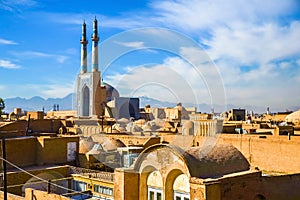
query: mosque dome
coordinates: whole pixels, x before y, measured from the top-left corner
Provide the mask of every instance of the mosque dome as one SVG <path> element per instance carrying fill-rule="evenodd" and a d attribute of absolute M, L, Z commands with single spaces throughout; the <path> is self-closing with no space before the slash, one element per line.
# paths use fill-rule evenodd
<path fill-rule="evenodd" d="M 114 97 L 119 97 L 119 93 L 118 90 L 109 84 L 104 82 L 102 82 L 101 85 L 106 87 L 106 89 L 107 101 L 111 101 Z"/>
<path fill-rule="evenodd" d="M 286 116 L 286 120 L 287 122 L 291 122 L 295 123 L 296 122 L 300 122 L 300 108 L 299 110 L 292 113 Z"/>
<path fill-rule="evenodd" d="M 250 168 L 249 162 L 247 160 L 238 149 L 231 145 L 223 144 L 218 144 L 214 146 L 198 147 L 192 147 L 187 150 L 183 155 L 189 167 L 190 172 L 193 177 L 206 178 L 223 176 L 224 175 L 249 170 Z"/>
<path fill-rule="evenodd" d="M 145 123 L 142 127 L 143 131 L 155 131 L 161 127 L 159 127 L 157 126 L 155 122 L 156 121 L 149 121 Z"/>

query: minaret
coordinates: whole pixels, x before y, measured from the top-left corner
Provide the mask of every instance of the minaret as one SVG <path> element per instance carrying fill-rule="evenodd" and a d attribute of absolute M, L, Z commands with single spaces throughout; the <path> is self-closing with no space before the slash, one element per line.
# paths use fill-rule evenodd
<path fill-rule="evenodd" d="M 80 41 L 81 45 L 82 43 L 81 56 L 81 73 L 86 73 L 87 71 L 87 47 L 88 41 L 86 39 L 86 25 L 85 20 L 82 26 L 82 37 Z"/>
<path fill-rule="evenodd" d="M 98 40 L 99 42 L 98 32 L 97 21 L 96 17 L 95 17 L 93 25 L 93 32 L 92 39 L 93 43 L 92 48 L 92 71 L 94 72 L 98 71 Z"/>

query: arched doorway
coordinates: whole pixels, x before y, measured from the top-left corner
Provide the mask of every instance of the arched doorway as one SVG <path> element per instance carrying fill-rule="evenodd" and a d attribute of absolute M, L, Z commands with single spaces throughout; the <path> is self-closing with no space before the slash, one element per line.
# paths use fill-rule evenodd
<path fill-rule="evenodd" d="M 83 99 L 82 106 L 82 115 L 85 116 L 89 116 L 90 100 L 90 93 L 89 88 L 85 85 L 83 88 L 82 94 L 83 96 L 82 101 Z"/>

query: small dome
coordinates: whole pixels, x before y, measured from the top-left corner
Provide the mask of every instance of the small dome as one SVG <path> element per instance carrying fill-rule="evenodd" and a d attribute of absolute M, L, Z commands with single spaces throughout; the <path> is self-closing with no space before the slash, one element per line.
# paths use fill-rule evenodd
<path fill-rule="evenodd" d="M 289 122 L 294 122 L 292 123 L 300 122 L 300 110 L 299 110 L 297 111 L 296 111 L 286 116 L 286 121 Z"/>
<path fill-rule="evenodd" d="M 106 87 L 106 89 L 107 101 L 111 101 L 114 97 L 119 97 L 119 92 L 114 87 L 107 83 L 103 82 L 102 81 L 101 85 Z"/>
<path fill-rule="evenodd" d="M 159 127 L 157 126 L 155 122 L 156 121 L 149 121 L 145 123 L 142 127 L 143 131 L 155 131 L 161 127 Z"/>
<path fill-rule="evenodd" d="M 95 143 L 91 138 L 81 138 L 79 144 L 79 153 L 86 153 L 90 151 L 93 147 Z"/>
<path fill-rule="evenodd" d="M 144 130 L 139 126 L 131 122 L 132 123 L 128 123 L 126 127 L 126 131 L 129 132 L 140 132 Z"/>
<path fill-rule="evenodd" d="M 226 174 L 234 173 L 249 170 L 250 168 L 249 162 L 247 160 L 238 149 L 231 145 L 223 144 L 218 144 L 214 146 L 198 147 L 192 147 L 187 150 L 184 154 L 185 159 L 187 162 L 192 176 L 202 178 L 210 178 L 222 176 Z"/>
<path fill-rule="evenodd" d="M 92 137 L 94 142 L 100 144 L 102 147 L 104 151 L 110 151 L 115 150 L 119 147 L 126 147 L 126 145 L 118 139 L 116 139 L 116 140 L 105 136 L 93 135 Z"/>
<path fill-rule="evenodd" d="M 125 143 L 122 143 L 119 139 L 115 140 L 113 139 L 109 139 L 111 140 L 107 140 L 105 141 L 101 144 L 103 148 L 106 152 L 109 151 L 113 151 L 117 149 L 119 147 L 125 147 L 127 146 L 123 144 Z"/>
<path fill-rule="evenodd" d="M 140 119 L 138 120 L 134 121 L 136 122 L 132 122 L 136 125 L 141 126 L 145 124 L 146 122 L 146 120 L 144 119 Z"/>
<path fill-rule="evenodd" d="M 117 122 L 118 123 L 123 125 L 124 124 L 130 123 L 129 122 L 129 120 L 125 118 L 120 118 L 122 119 L 118 119 Z"/>

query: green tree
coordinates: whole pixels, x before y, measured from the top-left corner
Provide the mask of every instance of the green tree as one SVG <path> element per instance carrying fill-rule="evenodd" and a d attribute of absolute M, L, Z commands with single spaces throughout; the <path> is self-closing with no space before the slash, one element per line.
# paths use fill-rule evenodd
<path fill-rule="evenodd" d="M 4 100 L 1 98 L 0 99 L 0 116 L 2 114 L 2 110 L 4 110 L 5 106 Z"/>

